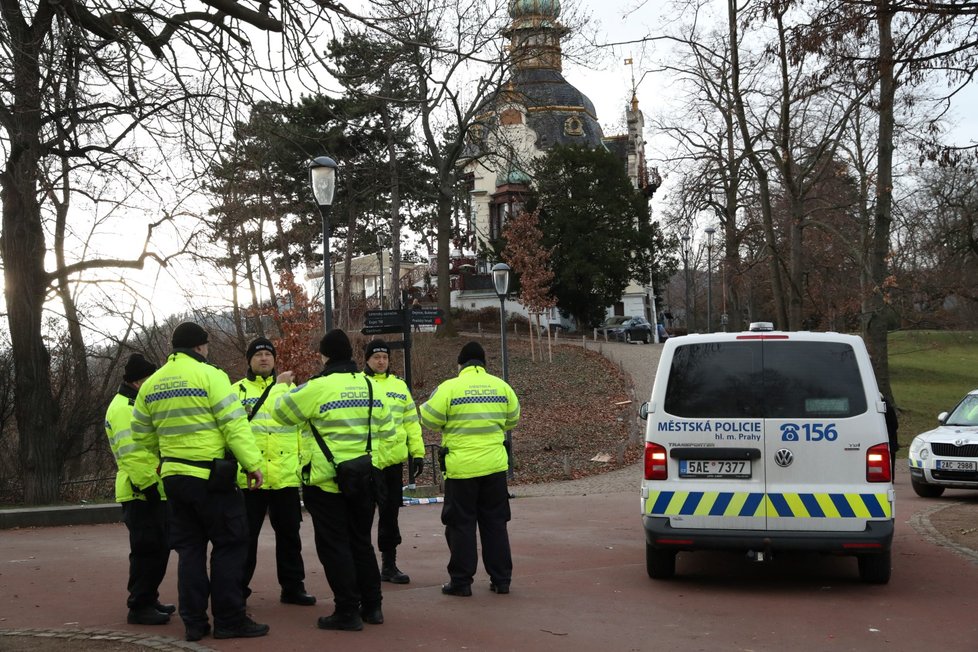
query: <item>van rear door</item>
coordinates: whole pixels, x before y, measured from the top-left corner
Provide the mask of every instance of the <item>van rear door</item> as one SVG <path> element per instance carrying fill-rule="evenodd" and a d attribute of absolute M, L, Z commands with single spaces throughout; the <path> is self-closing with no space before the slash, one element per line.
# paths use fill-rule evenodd
<path fill-rule="evenodd" d="M 731 336 L 718 341 L 683 344 L 676 343 L 668 370 L 668 381 L 661 412 L 657 417 L 657 432 L 650 432 L 648 438 L 665 447 L 668 455 L 668 482 L 646 482 L 649 491 L 645 512 L 649 516 L 667 516 L 675 528 L 761 530 L 767 527 L 765 491 L 765 440 L 762 420 L 758 415 L 758 395 L 762 364 L 761 342 L 741 343 Z"/>
<path fill-rule="evenodd" d="M 766 460 L 767 527 L 771 530 L 811 531 L 862 531 L 870 518 L 888 518 L 891 510 L 887 495 L 888 484 L 869 483 L 866 479 L 866 455 L 869 447 L 886 441 L 884 423 L 873 398 L 878 393 L 870 371 L 866 354 L 860 356 L 853 346 L 863 344 L 798 333 L 787 338 L 763 340 L 763 377 L 762 412 L 765 416 Z"/>

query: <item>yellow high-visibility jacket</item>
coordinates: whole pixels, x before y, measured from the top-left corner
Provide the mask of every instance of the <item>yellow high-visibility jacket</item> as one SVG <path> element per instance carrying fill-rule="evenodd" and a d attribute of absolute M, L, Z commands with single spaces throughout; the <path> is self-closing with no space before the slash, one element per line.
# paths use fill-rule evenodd
<path fill-rule="evenodd" d="M 394 437 L 396 432 L 390 410 L 384 396 L 374 390 L 371 411 L 367 377 L 358 371 L 353 361 L 327 365 L 322 376 L 316 377 L 277 398 L 270 414 L 279 423 L 296 426 L 308 420 L 317 429 L 333 456 L 335 464 L 361 456 L 366 452 L 369 419 L 373 463 L 376 468 L 387 466 L 384 450 L 388 448 L 387 440 Z M 303 480 L 305 484 L 316 486 L 328 492 L 340 493 L 335 480 L 335 466 L 330 463 L 310 432 L 311 442 L 308 446 L 311 464 L 308 479 Z"/>
<path fill-rule="evenodd" d="M 137 475 L 153 475 L 158 477 L 157 483 L 161 497 L 165 497 L 161 481 L 156 474 L 158 462 L 156 458 L 143 448 L 134 443 L 131 431 L 132 408 L 138 391 L 129 384 L 123 383 L 109 405 L 105 418 L 105 429 L 109 444 L 118 468 L 115 481 L 115 500 L 120 503 L 135 500 L 146 500 L 145 496 L 134 485 L 126 469 L 133 469 Z"/>
<path fill-rule="evenodd" d="M 262 489 L 272 490 L 300 486 L 300 456 L 301 432 L 299 427 L 280 424 L 271 417 L 271 410 L 276 399 L 288 391 L 293 385 L 276 383 L 274 376 L 266 378 L 259 377 L 243 379 L 237 382 L 233 386 L 246 413 L 251 416 L 250 424 L 254 439 L 261 455 L 260 469 L 263 475 Z M 264 401 L 258 408 L 257 413 L 253 413 L 254 406 L 269 385 L 271 388 Z M 247 479 L 243 472 L 239 472 L 238 483 L 240 487 L 247 488 Z"/>
<path fill-rule="evenodd" d="M 366 376 L 375 384 L 375 393 L 380 393 L 389 404 L 396 431 L 396 436 L 386 440 L 384 445 L 390 448 L 383 453 L 387 463 L 384 467 L 405 462 L 409 458 L 424 458 L 425 450 L 416 404 L 405 382 L 394 374 L 378 374 L 365 371 Z"/>
<path fill-rule="evenodd" d="M 514 429 L 519 420 L 520 410 L 518 399 L 510 386 L 503 380 L 486 372 L 481 365 L 464 366 L 457 377 L 444 381 L 421 407 L 421 424 L 429 429 L 442 432 L 442 446 L 448 449 L 445 477 L 451 479 L 464 479 L 483 476 L 507 470 L 508 458 L 504 446 L 505 432 Z"/>
<path fill-rule="evenodd" d="M 193 465 L 167 460 L 172 458 L 203 462 L 224 457 L 226 448 L 230 450 L 241 466 L 251 473 L 259 468 L 261 458 L 244 411 L 226 373 L 207 363 L 204 358 L 191 351 L 178 350 L 172 353 L 165 364 L 144 382 L 136 398 L 131 427 L 134 441 L 159 459 L 163 459 L 161 478 L 179 474 L 207 479 L 211 470 Z M 141 474 L 132 478 L 138 487 L 149 485 L 150 478 Z"/>

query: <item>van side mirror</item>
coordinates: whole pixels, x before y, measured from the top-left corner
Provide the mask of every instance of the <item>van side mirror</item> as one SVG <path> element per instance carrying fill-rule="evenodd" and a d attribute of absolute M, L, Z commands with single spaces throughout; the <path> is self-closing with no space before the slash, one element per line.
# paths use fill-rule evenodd
<path fill-rule="evenodd" d="M 648 402 L 643 402 L 639 409 L 639 415 L 641 419 L 646 420 L 648 419 L 649 411 L 648 406 Z"/>

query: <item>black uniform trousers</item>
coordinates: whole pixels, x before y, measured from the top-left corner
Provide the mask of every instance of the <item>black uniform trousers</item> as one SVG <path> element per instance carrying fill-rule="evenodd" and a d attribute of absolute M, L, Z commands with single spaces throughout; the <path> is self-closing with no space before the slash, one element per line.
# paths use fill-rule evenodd
<path fill-rule="evenodd" d="M 304 566 L 301 554 L 300 524 L 302 520 L 299 487 L 288 487 L 279 489 L 246 491 L 244 497 L 248 520 L 249 546 L 244 571 L 243 583 L 245 598 L 251 594 L 250 583 L 254 575 L 257 563 L 257 551 L 260 532 L 267 513 L 275 535 L 275 548 L 277 577 L 283 593 L 295 594 L 304 592 Z"/>
<path fill-rule="evenodd" d="M 502 471 L 485 476 L 465 479 L 445 479 L 445 498 L 441 518 L 450 552 L 448 571 L 454 585 L 471 585 L 477 568 L 478 554 L 476 540 L 477 526 L 481 540 L 483 565 L 494 585 L 509 585 L 512 575 L 512 559 L 506 523 L 511 519 L 506 472 Z"/>
<path fill-rule="evenodd" d="M 208 623 L 207 610 L 209 597 L 216 628 L 237 628 L 246 618 L 242 579 L 248 544 L 248 534 L 245 506 L 241 491 L 207 492 L 207 480 L 190 476 L 174 475 L 163 479 L 169 511 L 169 531 L 171 547 L 178 553 L 178 580 L 179 612 L 185 626 L 201 628 Z M 209 542 L 212 547 L 210 558 L 210 575 L 208 575 L 207 552 Z"/>
<path fill-rule="evenodd" d="M 402 541 L 398 524 L 399 512 L 403 502 L 403 462 L 386 467 L 382 470 L 386 491 L 386 496 L 384 502 L 378 509 L 378 548 L 382 553 L 395 551 Z"/>
<path fill-rule="evenodd" d="M 158 498 L 154 500 L 142 500 L 134 499 L 122 503 L 123 520 L 128 530 L 130 543 L 128 593 L 127 605 L 131 610 L 154 606 L 159 599 L 159 586 L 165 575 L 170 552 L 167 537 L 165 506 Z"/>
<path fill-rule="evenodd" d="M 317 553 L 334 597 L 336 613 L 346 615 L 355 613 L 361 608 L 368 610 L 380 607 L 382 599 L 380 573 L 371 540 L 371 532 L 374 514 L 374 502 L 367 496 L 355 501 L 339 493 L 328 492 L 314 486 L 306 486 L 303 490 L 306 507 L 312 519 Z"/>

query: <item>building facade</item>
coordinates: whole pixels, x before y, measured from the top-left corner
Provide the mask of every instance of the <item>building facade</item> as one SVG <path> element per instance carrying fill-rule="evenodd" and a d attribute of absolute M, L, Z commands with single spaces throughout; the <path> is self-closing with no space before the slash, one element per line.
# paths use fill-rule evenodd
<path fill-rule="evenodd" d="M 490 101 L 468 132 L 469 141 L 463 168 L 469 184 L 469 219 L 471 241 L 475 252 L 487 250 L 487 244 L 498 239 L 507 220 L 522 210 L 527 196 L 532 190 L 532 181 L 527 173 L 533 160 L 557 145 L 607 149 L 616 154 L 636 189 L 651 197 L 661 181 L 655 169 L 648 169 L 645 158 L 644 121 L 635 93 L 625 110 L 627 134 L 605 137 L 598 121 L 593 102 L 563 77 L 561 39 L 568 31 L 559 22 L 560 0 L 511 0 L 509 7 L 511 24 L 503 33 L 508 39 L 512 62 L 511 78 Z M 608 308 L 608 314 L 641 315 L 655 322 L 654 291 L 650 283 L 633 282 L 626 289 L 620 301 Z M 498 300 L 490 289 L 481 289 L 482 283 L 462 277 L 453 283 L 452 305 L 470 309 L 495 305 Z M 486 275 L 494 262 L 476 257 L 474 276 Z M 559 315 L 554 310 L 550 319 L 558 321 Z"/>

